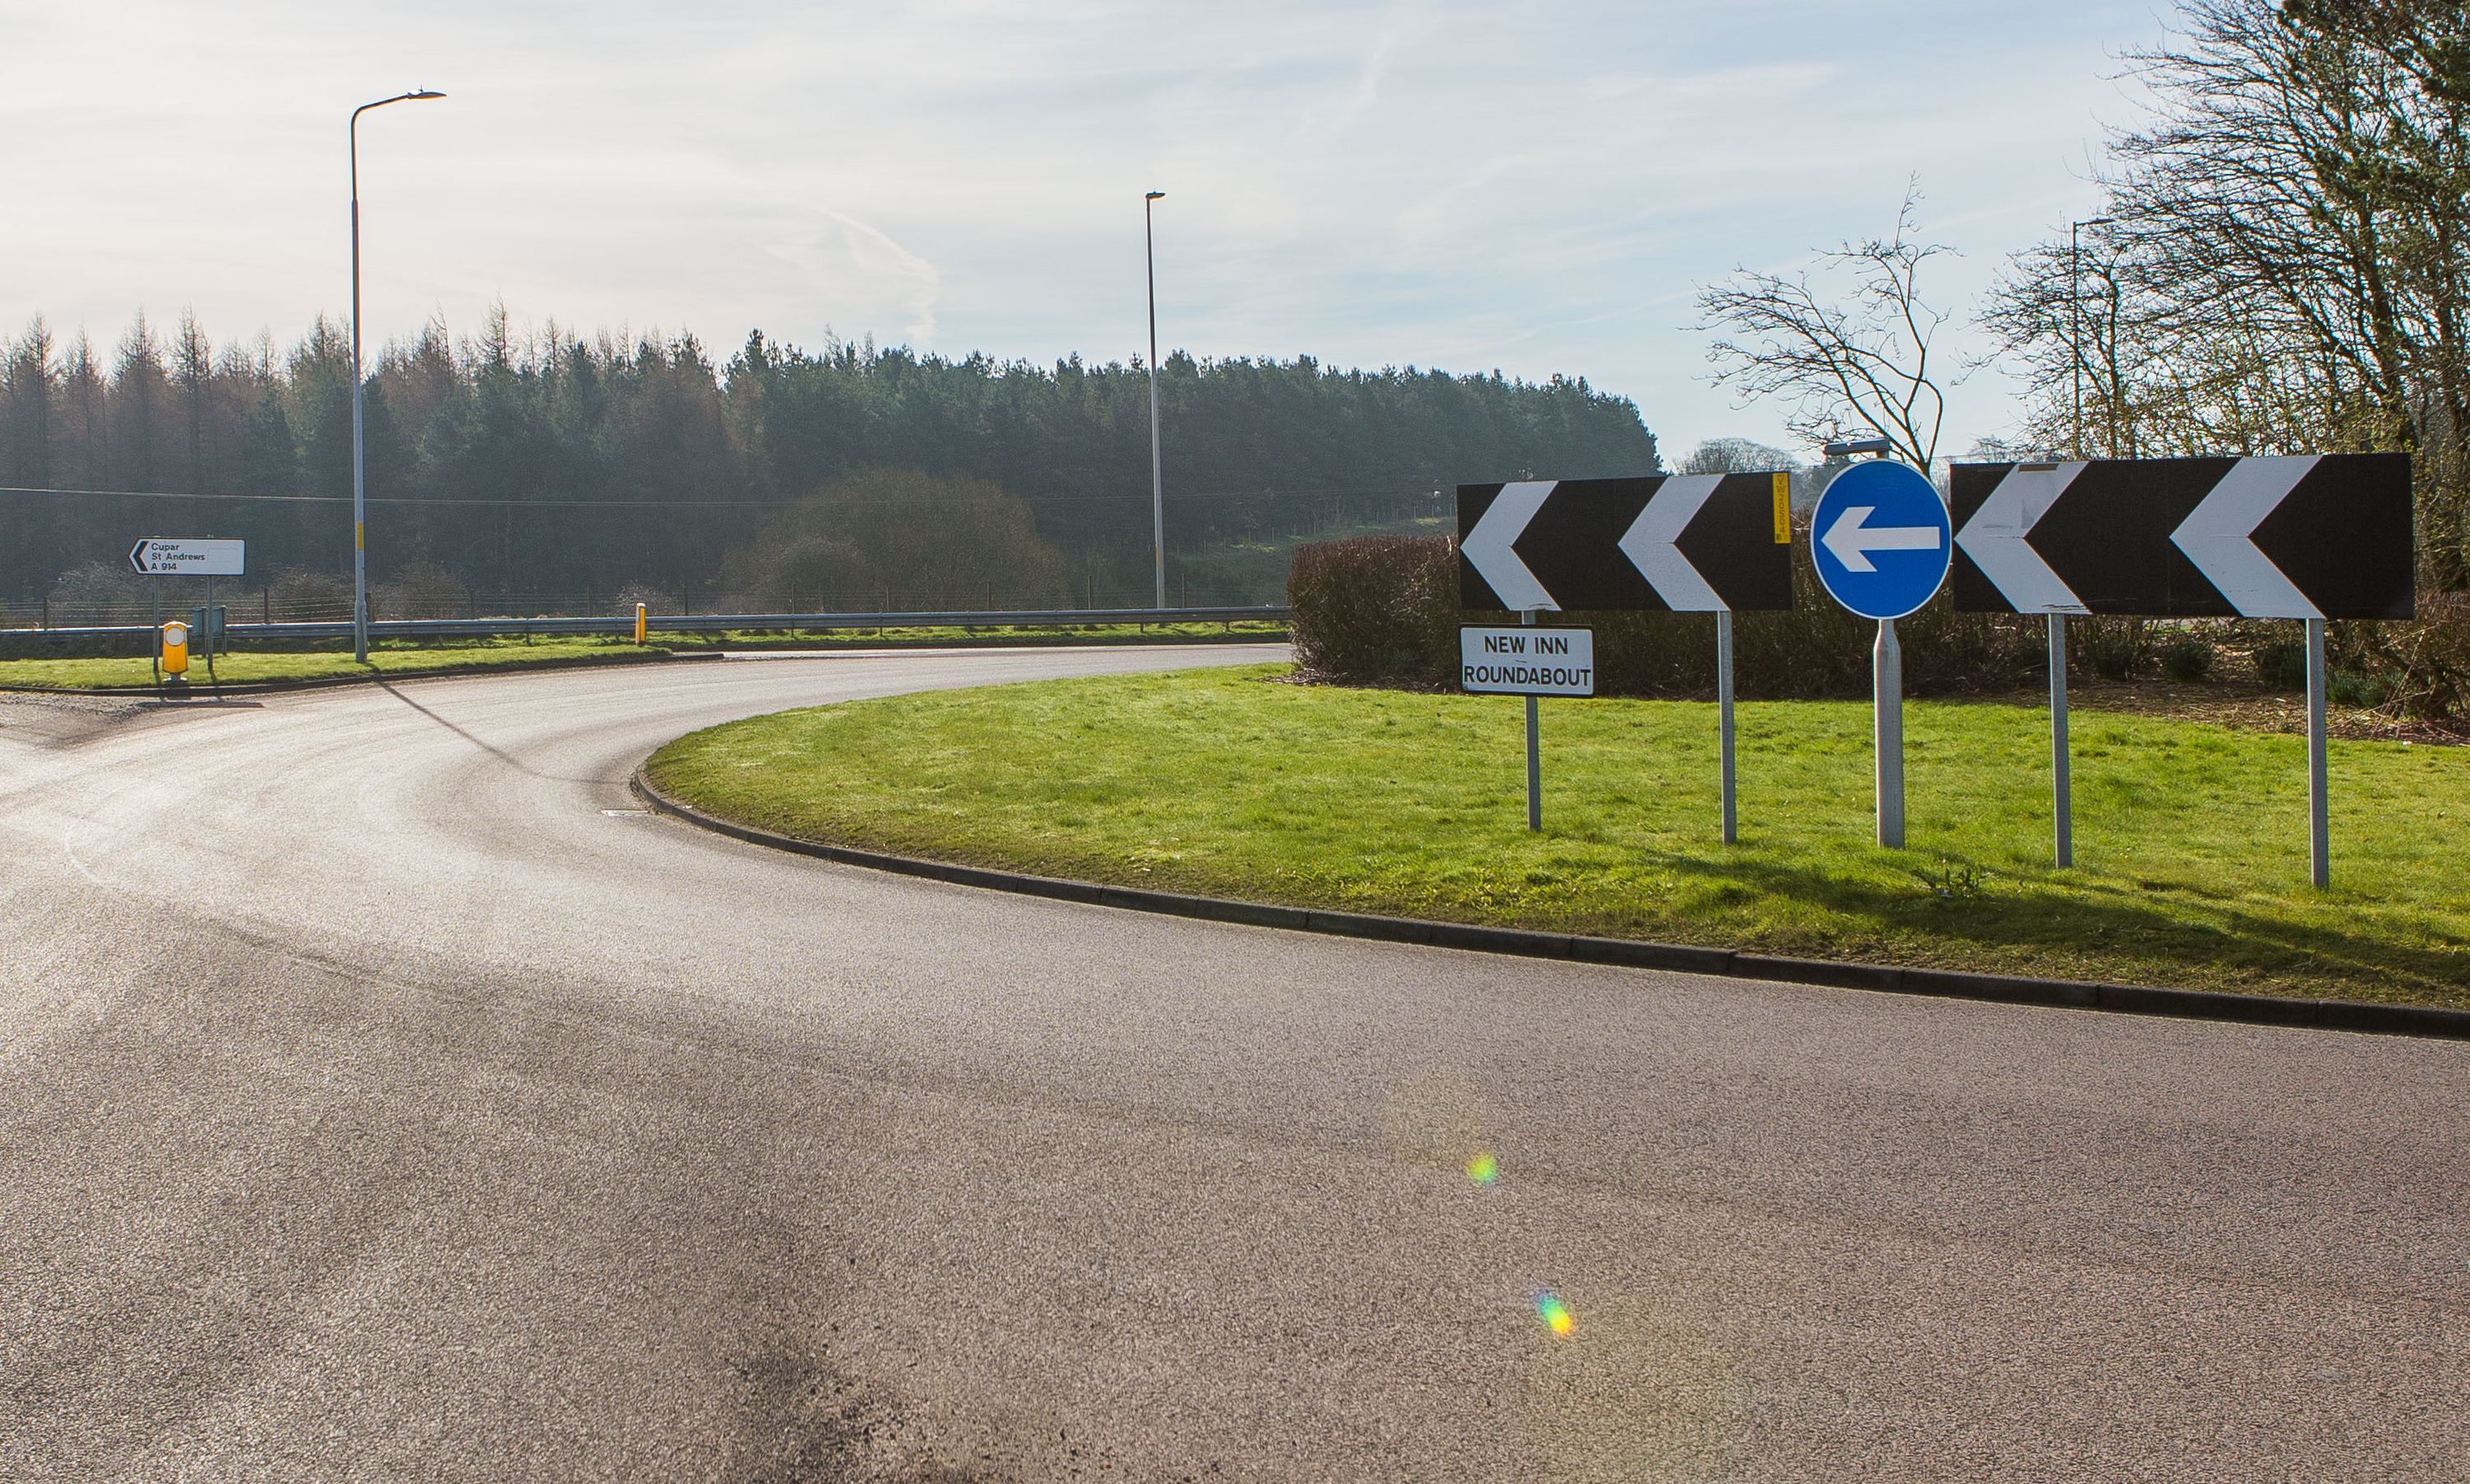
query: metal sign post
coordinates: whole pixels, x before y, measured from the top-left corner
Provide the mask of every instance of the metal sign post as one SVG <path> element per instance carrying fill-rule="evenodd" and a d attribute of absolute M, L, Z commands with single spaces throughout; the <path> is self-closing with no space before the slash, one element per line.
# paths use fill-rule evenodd
<path fill-rule="evenodd" d="M 2052 625 L 2053 727 L 2059 864 L 2070 862 L 2062 613 L 2131 616 L 2290 618 L 2308 624 L 2310 877 L 2319 888 L 2329 882 L 2323 726 L 2323 624 L 2330 618 L 2409 618 L 2414 614 L 2412 471 L 2406 454 L 2320 455 L 2082 460 L 2053 463 L 1955 465 L 1950 474 L 1950 500 L 1958 517 L 1955 605 L 1963 612 L 2050 614 Z"/>
<path fill-rule="evenodd" d="M 1531 691 L 1525 696 L 1526 753 L 1527 802 L 1527 822 L 1530 832 L 1541 832 L 1540 729 L 1538 697 Z M 1532 626 L 1537 622 L 1536 611 L 1529 609 L 1522 614 L 1522 625 Z"/>
<path fill-rule="evenodd" d="M 1789 611 L 1793 599 L 1788 475 L 1764 473 L 1516 482 L 1458 486 L 1461 608 L 1533 614 L 1540 611 L 1712 612 L 1717 615 L 1720 780 L 1723 836 L 1728 844 L 1737 836 L 1733 701 L 1732 615 L 1736 611 Z"/>
<path fill-rule="evenodd" d="M 2305 620 L 2311 879 L 2316 889 L 2329 888 L 2329 852 L 2327 713 L 2326 619 L 2316 617 Z"/>
<path fill-rule="evenodd" d="M 2047 615 L 2051 745 L 2053 769 L 2055 863 L 2060 869 L 2072 866 L 2072 844 L 2068 730 L 2065 614 L 2054 612 Z"/>
<path fill-rule="evenodd" d="M 1938 591 L 1949 568 L 1951 524 L 1945 504 L 1928 479 L 1909 466 L 1883 459 L 1848 466 L 1831 479 L 1813 512 L 1813 564 L 1823 586 L 1843 608 L 1879 623 L 1874 652 L 1874 738 L 1876 750 L 1876 839 L 1881 847 L 1901 848 L 1905 841 L 1905 802 L 1899 649 L 1893 621 L 1919 610 Z"/>
<path fill-rule="evenodd" d="M 1460 689 L 1471 694 L 1521 694 L 1525 699 L 1527 817 L 1530 832 L 1541 829 L 1539 695 L 1586 696 L 1594 695 L 1593 630 L 1581 628 L 1537 628 L 1537 611 L 1523 612 L 1520 628 L 1461 626 Z"/>
<path fill-rule="evenodd" d="M 1721 808 L 1721 838 L 1726 845 L 1737 843 L 1735 746 L 1734 668 L 1733 615 L 1729 610 L 1716 613 L 1717 643 L 1717 684 L 1719 722 L 1719 763 Z"/>
<path fill-rule="evenodd" d="M 1876 844 L 1889 848 L 1902 848 L 1905 835 L 1905 802 L 1900 667 L 1900 653 L 1893 619 L 1880 619 L 1874 647 L 1874 730 Z"/>

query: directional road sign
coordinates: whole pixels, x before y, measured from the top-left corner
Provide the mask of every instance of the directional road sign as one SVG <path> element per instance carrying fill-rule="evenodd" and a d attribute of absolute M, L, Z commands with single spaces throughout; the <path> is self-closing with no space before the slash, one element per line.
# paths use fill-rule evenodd
<path fill-rule="evenodd" d="M 1461 687 L 1465 692 L 1561 696 L 1593 696 L 1594 690 L 1593 630 L 1583 628 L 1502 627 L 1461 627 Z"/>
<path fill-rule="evenodd" d="M 128 559 L 136 573 L 147 575 L 208 576 L 242 576 L 245 567 L 245 544 L 242 540 L 145 538 L 137 542 L 129 551 Z"/>
<path fill-rule="evenodd" d="M 1783 474 L 1739 474 L 1513 482 L 1458 486 L 1461 608 L 1472 610 L 1619 611 L 1782 611 L 1792 605 L 1788 482 Z"/>
<path fill-rule="evenodd" d="M 2298 618 L 2406 618 L 2415 611 L 2410 456 L 2396 453 L 1955 465 L 1949 489 L 1958 524 L 1954 596 L 1964 611 Z"/>
<path fill-rule="evenodd" d="M 1946 507 L 1927 478 L 1907 465 L 1887 460 L 1855 463 L 1837 473 L 1821 495 L 1812 519 L 1812 559 L 1821 583 L 1841 606 L 1861 616 L 1884 620 L 1902 617 L 1920 609 L 1935 594 L 1949 569 L 1950 523 Z"/>

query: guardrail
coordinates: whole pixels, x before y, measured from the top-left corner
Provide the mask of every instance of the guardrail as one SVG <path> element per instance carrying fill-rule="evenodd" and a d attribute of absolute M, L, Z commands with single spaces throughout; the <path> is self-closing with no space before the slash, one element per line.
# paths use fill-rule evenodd
<path fill-rule="evenodd" d="M 1203 622 L 1287 621 L 1293 612 L 1285 606 L 1211 608 L 1037 611 L 1029 612 L 770 614 L 650 615 L 646 620 L 649 631 L 685 634 L 738 631 L 812 632 L 856 629 L 968 628 L 1015 627 L 1039 628 L 1115 626 Z M 368 625 L 371 638 L 542 637 L 574 635 L 632 635 L 635 619 L 629 616 L 494 617 L 374 620 Z M 225 640 L 349 638 L 354 632 L 350 621 L 285 621 L 270 623 L 226 623 Z M 61 640 L 145 637 L 153 631 L 148 624 L 64 628 L 0 630 L 0 639 Z"/>

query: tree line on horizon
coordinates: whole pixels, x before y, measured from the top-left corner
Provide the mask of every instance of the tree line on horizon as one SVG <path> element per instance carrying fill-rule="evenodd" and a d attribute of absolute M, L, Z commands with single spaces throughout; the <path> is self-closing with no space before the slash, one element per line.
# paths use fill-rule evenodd
<path fill-rule="evenodd" d="M 1149 381 L 1140 362 L 961 360 L 834 336 L 810 352 L 754 334 L 722 364 L 692 335 L 515 333 L 501 307 L 469 337 L 436 323 L 374 354 L 363 384 L 372 581 L 416 573 L 495 599 L 609 597 L 629 585 L 667 592 L 712 591 L 778 524 L 779 512 L 871 470 L 974 480 L 1018 499 L 1076 593 L 1148 585 L 1150 536 Z M 61 339 L 38 317 L 0 356 L 0 596 L 31 600 L 72 570 L 119 564 L 136 537 L 210 534 L 249 540 L 252 583 L 285 569 L 349 574 L 352 377 L 348 329 L 321 317 L 287 351 L 266 335 L 219 346 L 186 314 L 167 336 L 140 313 L 106 360 L 82 335 Z M 1657 446 L 1634 404 L 1568 377 L 1535 382 L 1410 368 L 1337 369 L 1310 358 L 1199 359 L 1177 352 L 1159 366 L 1170 550 L 1177 553 L 1446 513 L 1449 488 L 1461 480 L 1659 473 Z M 894 479 L 875 483 L 894 500 L 924 486 Z M 947 510 L 929 499 L 913 515 L 930 525 Z"/>

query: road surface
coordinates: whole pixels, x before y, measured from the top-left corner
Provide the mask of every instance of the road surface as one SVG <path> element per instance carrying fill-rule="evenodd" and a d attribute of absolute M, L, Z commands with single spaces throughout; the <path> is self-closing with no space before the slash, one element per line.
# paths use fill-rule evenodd
<path fill-rule="evenodd" d="M 175 710 L 21 700 L 0 713 L 0 1479 L 26 1480 L 1946 1479 L 2462 1480 L 2470 1462 L 2470 1046 L 1869 994 L 1317 938 L 977 892 L 767 852 L 639 812 L 624 780 L 648 750 L 694 727 L 790 706 L 942 685 L 1258 658 L 1217 648 L 777 660 L 395 684 Z M 1538 1312 L 1548 1295 L 1575 1321 L 1556 1336 Z"/>

